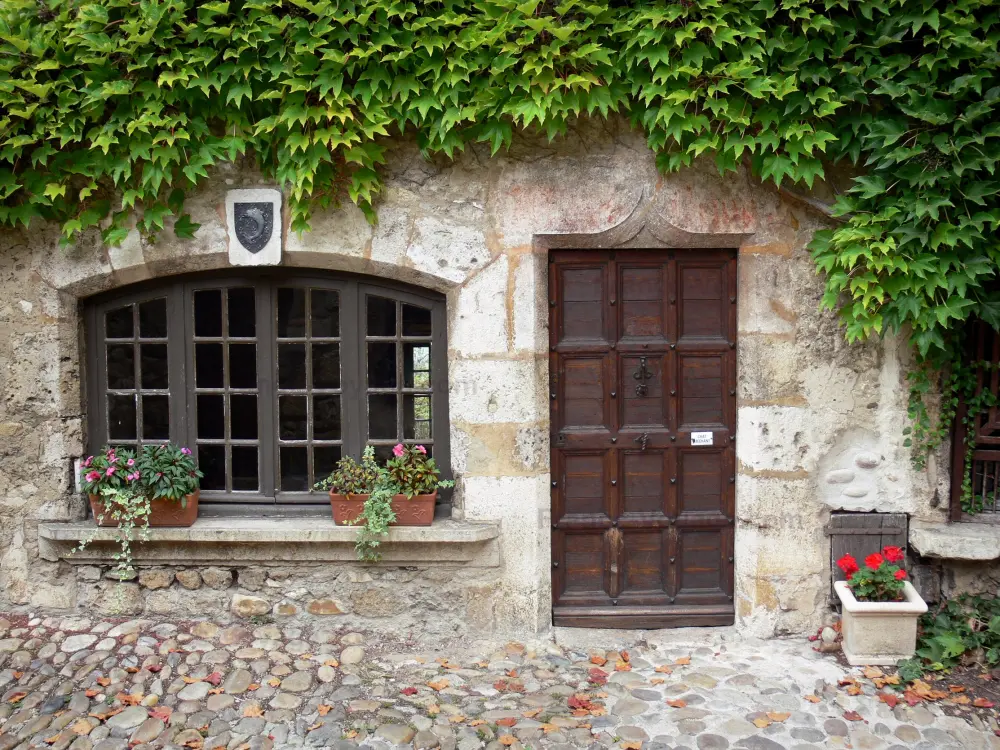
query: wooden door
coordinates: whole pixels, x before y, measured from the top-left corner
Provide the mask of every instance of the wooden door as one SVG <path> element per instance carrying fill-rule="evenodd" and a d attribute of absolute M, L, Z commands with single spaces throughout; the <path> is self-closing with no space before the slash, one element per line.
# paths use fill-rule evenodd
<path fill-rule="evenodd" d="M 553 614 L 554 624 L 587 627 L 658 627 L 731 624 L 734 619 L 733 596 L 736 376 L 736 258 L 734 250 L 629 251 L 554 251 L 550 258 L 550 328 Z"/>

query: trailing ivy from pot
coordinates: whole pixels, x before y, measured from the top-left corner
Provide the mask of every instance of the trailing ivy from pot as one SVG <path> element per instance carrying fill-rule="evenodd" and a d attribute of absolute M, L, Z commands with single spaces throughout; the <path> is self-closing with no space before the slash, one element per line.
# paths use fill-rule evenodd
<path fill-rule="evenodd" d="M 91 497 L 95 515 L 95 523 L 99 527 L 108 519 L 114 521 L 115 538 L 120 550 L 112 556 L 116 563 L 114 574 L 120 580 L 126 580 L 134 576 L 132 542 L 149 540 L 149 522 L 153 500 L 169 500 L 187 508 L 188 497 L 197 491 L 203 474 L 199 471 L 189 449 L 168 444 L 159 445 L 143 445 L 137 455 L 128 449 L 107 447 L 84 460 L 81 466 L 81 481 L 84 492 Z M 99 532 L 96 528 L 80 541 L 74 552 L 82 552 L 96 537 Z"/>
<path fill-rule="evenodd" d="M 366 446 L 360 464 L 351 457 L 343 457 L 329 476 L 315 484 L 315 489 L 331 491 L 331 503 L 334 496 L 367 496 L 358 517 L 345 521 L 350 525 L 357 527 L 356 554 L 359 561 L 376 562 L 381 559 L 380 546 L 387 534 L 389 527 L 398 520 L 392 504 L 395 496 L 405 496 L 404 502 L 411 502 L 415 497 L 430 495 L 438 489 L 455 486 L 453 480 L 440 480 L 440 472 L 433 458 L 428 458 L 425 447 L 397 444 L 393 450 L 393 458 L 388 460 L 385 466 L 379 466 L 375 458 L 373 446 Z"/>

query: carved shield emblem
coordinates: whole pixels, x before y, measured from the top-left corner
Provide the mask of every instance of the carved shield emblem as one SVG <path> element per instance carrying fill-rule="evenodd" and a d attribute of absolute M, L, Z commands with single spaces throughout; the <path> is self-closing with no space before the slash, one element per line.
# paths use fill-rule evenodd
<path fill-rule="evenodd" d="M 273 204 L 269 202 L 250 202 L 244 203 L 236 202 L 234 206 L 235 234 L 240 243 L 251 253 L 257 253 L 267 244 L 271 237 L 273 229 Z"/>

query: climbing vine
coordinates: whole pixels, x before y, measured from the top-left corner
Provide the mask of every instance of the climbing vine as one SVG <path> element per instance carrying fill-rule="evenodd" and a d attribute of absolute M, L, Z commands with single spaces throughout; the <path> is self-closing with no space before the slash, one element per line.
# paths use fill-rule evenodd
<path fill-rule="evenodd" d="M 100 231 L 105 244 L 122 242 L 134 217 L 148 236 L 167 228 L 186 238 L 199 228 L 184 211 L 184 197 L 220 163 L 244 158 L 286 190 L 293 230 L 306 229 L 311 211 L 348 197 L 374 221 L 387 139 L 410 134 L 427 154 L 453 155 L 474 143 L 487 143 L 493 153 L 510 146 L 516 130 L 532 129 L 558 138 L 577 118 L 623 116 L 644 133 L 661 169 L 677 170 L 704 156 L 724 171 L 743 168 L 786 191 L 812 188 L 836 164 L 855 176 L 833 205 L 822 207 L 837 225 L 816 235 L 810 250 L 826 281 L 825 305 L 840 312 L 850 341 L 905 330 L 924 368 L 935 373 L 956 357 L 956 329 L 974 317 L 1000 329 L 1000 288 L 994 284 L 1000 252 L 1000 115 L 1000 9 L 997 2 L 978 0 L 686 0 L 651 2 L 579 0 L 217 0 L 5 0 L 0 6 L 0 227 L 56 220 L 67 243 L 86 231 Z M 927 436 L 939 429 L 916 404 L 927 381 L 914 380 L 916 430 Z"/>

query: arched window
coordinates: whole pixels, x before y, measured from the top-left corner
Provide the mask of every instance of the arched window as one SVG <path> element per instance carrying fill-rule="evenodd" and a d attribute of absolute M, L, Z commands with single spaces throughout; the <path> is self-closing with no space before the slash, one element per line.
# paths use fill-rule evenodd
<path fill-rule="evenodd" d="M 397 442 L 424 444 L 446 473 L 449 469 L 447 410 L 445 301 L 439 294 L 358 276 L 323 274 L 297 274 L 273 271 L 207 274 L 141 285 L 96 297 L 85 304 L 89 354 L 89 446 L 93 452 L 105 444 L 134 447 L 143 443 L 169 440 L 194 450 L 203 473 L 202 498 L 206 504 L 323 503 L 326 497 L 310 489 L 316 480 L 325 476 L 343 454 L 356 457 L 371 443 L 382 460 Z"/>

